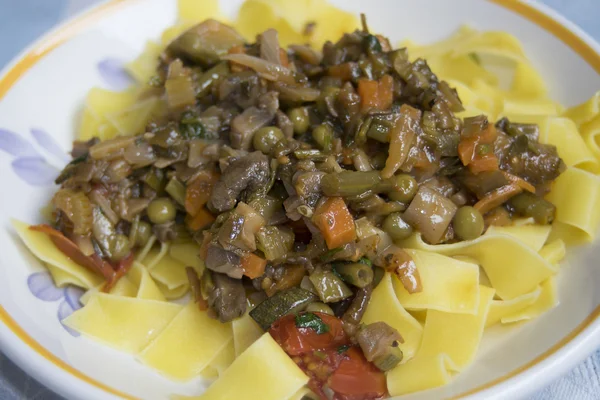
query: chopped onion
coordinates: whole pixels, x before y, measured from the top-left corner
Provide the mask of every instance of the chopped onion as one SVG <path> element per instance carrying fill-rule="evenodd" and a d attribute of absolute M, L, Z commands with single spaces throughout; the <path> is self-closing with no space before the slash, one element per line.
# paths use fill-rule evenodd
<path fill-rule="evenodd" d="M 287 85 L 280 82 L 276 82 L 274 86 L 276 90 L 280 93 L 280 99 L 293 102 L 309 102 L 316 101 L 319 97 L 321 93 L 319 89 L 294 85 Z"/>
<path fill-rule="evenodd" d="M 279 81 L 290 84 L 295 84 L 295 80 L 292 71 L 289 69 L 280 65 L 269 62 L 260 58 L 244 54 L 229 54 L 222 57 L 222 59 L 246 66 L 256 71 L 262 78 L 272 81 Z"/>
<path fill-rule="evenodd" d="M 157 159 L 152 148 L 150 144 L 144 141 L 140 141 L 139 143 L 133 143 L 126 148 L 123 155 L 124 158 L 128 163 L 137 167 L 142 167 L 150 165 Z"/>
<path fill-rule="evenodd" d="M 100 142 L 96 144 L 91 147 L 89 153 L 92 158 L 97 160 L 102 159 L 110 159 L 118 157 L 122 155 L 127 147 L 134 143 L 136 139 L 135 137 L 118 136 L 116 138 Z"/>
<path fill-rule="evenodd" d="M 116 224 L 118 223 L 120 219 L 118 215 L 113 211 L 110 200 L 104 196 L 102 189 L 96 189 L 92 190 L 89 195 L 91 201 L 98 206 L 99 206 L 102 211 L 106 217 L 111 223 Z"/>
<path fill-rule="evenodd" d="M 400 110 L 401 114 L 395 123 L 390 133 L 389 155 L 384 168 L 381 173 L 382 177 L 385 179 L 392 177 L 397 170 L 401 168 L 404 163 L 407 159 L 410 151 L 417 136 L 417 128 L 420 122 L 421 111 L 403 104 Z"/>
<path fill-rule="evenodd" d="M 268 29 L 260 35 L 260 54 L 261 58 L 269 62 L 276 64 L 281 65 L 280 54 L 279 55 L 280 48 L 278 40 L 278 32 L 274 29 Z"/>
<path fill-rule="evenodd" d="M 322 53 L 316 51 L 309 46 L 301 45 L 290 45 L 289 48 L 303 61 L 313 65 L 318 65 L 322 62 L 323 57 Z"/>

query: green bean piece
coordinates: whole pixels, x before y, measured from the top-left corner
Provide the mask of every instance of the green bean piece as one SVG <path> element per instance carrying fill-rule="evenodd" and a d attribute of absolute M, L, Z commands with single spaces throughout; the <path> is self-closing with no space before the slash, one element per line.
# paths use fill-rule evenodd
<path fill-rule="evenodd" d="M 122 234 L 117 234 L 112 238 L 109 251 L 110 253 L 110 257 L 113 262 L 117 262 L 128 256 L 131 250 L 131 246 L 128 237 Z"/>
<path fill-rule="evenodd" d="M 378 152 L 375 156 L 371 157 L 371 163 L 374 169 L 378 170 L 382 170 L 385 166 L 385 165 L 387 158 L 387 153 L 382 151 L 383 152 Z"/>
<path fill-rule="evenodd" d="M 308 277 L 313 284 L 321 300 L 325 303 L 333 303 L 342 300 L 351 296 L 352 292 L 340 278 L 330 271 L 316 271 Z"/>
<path fill-rule="evenodd" d="M 522 216 L 534 218 L 536 223 L 546 225 L 552 223 L 555 217 L 556 211 L 555 205 L 540 197 L 528 192 L 524 192 L 512 198 L 508 203 L 509 207 L 516 213 Z"/>
<path fill-rule="evenodd" d="M 389 193 L 388 197 L 393 200 L 398 201 L 405 203 L 409 203 L 413 199 L 416 194 L 418 190 L 418 185 L 416 181 L 412 176 L 405 174 L 402 174 L 395 176 L 395 190 Z"/>
<path fill-rule="evenodd" d="M 392 125 L 389 121 L 381 119 L 375 118 L 372 121 L 366 134 L 366 136 L 382 143 L 388 143 L 390 139 L 390 132 Z"/>
<path fill-rule="evenodd" d="M 366 264 L 358 262 L 358 263 L 343 264 L 335 266 L 335 270 L 342 278 L 346 282 L 356 287 L 363 288 L 373 282 L 374 273 L 372 268 Z"/>
<path fill-rule="evenodd" d="M 383 371 L 388 371 L 392 369 L 400 363 L 403 357 L 403 353 L 397 345 L 395 346 L 391 345 L 388 349 L 387 353 L 378 357 L 376 357 L 373 361 L 376 367 Z"/>
<path fill-rule="evenodd" d="M 159 193 L 164 189 L 166 182 L 164 175 L 164 170 L 157 168 L 152 168 L 145 173 L 141 179 L 144 182 L 151 188 L 158 193 Z"/>
<path fill-rule="evenodd" d="M 313 129 L 312 136 L 315 141 L 320 149 L 327 152 L 331 151 L 332 146 L 333 134 L 333 130 L 330 124 L 325 123 L 321 124 Z"/>
<path fill-rule="evenodd" d="M 152 223 L 157 224 L 163 224 L 174 220 L 176 215 L 176 210 L 175 206 L 172 201 L 168 198 L 158 198 L 154 200 L 148 205 L 147 212 L 149 218 Z"/>
<path fill-rule="evenodd" d="M 340 88 L 329 86 L 322 90 L 320 97 L 316 100 L 317 108 L 321 114 L 327 115 L 329 114 L 328 107 L 327 103 L 335 100 L 338 96 L 340 92 Z"/>
<path fill-rule="evenodd" d="M 180 182 L 177 178 L 173 177 L 168 183 L 165 188 L 165 191 L 178 203 L 183 206 L 185 205 L 186 192 L 186 188 L 184 184 Z"/>
<path fill-rule="evenodd" d="M 454 217 L 453 222 L 454 231 L 458 237 L 464 240 L 472 240 L 478 238 L 483 233 L 484 227 L 484 219 L 480 212 L 471 206 L 464 206 L 459 208 Z"/>
<path fill-rule="evenodd" d="M 253 144 L 255 149 L 267 155 L 270 154 L 273 149 L 278 142 L 284 138 L 283 132 L 278 127 L 272 126 L 269 126 L 258 129 L 253 136 Z"/>
<path fill-rule="evenodd" d="M 310 304 L 309 304 L 307 308 L 306 309 L 307 312 L 318 312 L 330 315 L 334 315 L 333 311 L 332 310 L 329 306 L 324 303 L 320 302 L 315 302 Z"/>
<path fill-rule="evenodd" d="M 283 226 L 265 226 L 259 230 L 256 234 L 257 248 L 263 252 L 266 259 L 270 261 L 283 257 L 292 249 L 295 237 L 292 230 Z"/>
<path fill-rule="evenodd" d="M 310 119 L 307 107 L 297 107 L 289 110 L 287 114 L 293 125 L 293 130 L 296 135 L 301 135 L 305 133 L 308 129 L 310 125 Z"/>
<path fill-rule="evenodd" d="M 373 281 L 373 288 L 377 287 L 383 278 L 385 274 L 385 270 L 383 268 L 377 267 L 373 267 L 373 274 L 374 272 Z"/>
<path fill-rule="evenodd" d="M 402 218 L 401 213 L 396 212 L 388 215 L 385 219 L 382 224 L 382 229 L 386 232 L 395 240 L 402 240 L 408 238 L 412 234 L 413 230 L 411 226 L 406 222 Z"/>
<path fill-rule="evenodd" d="M 381 177 L 379 171 L 343 171 L 338 173 L 331 173 L 324 176 L 321 181 L 322 189 L 326 196 L 356 196 L 361 195 L 368 191 L 379 191 L 383 182 Z"/>
<path fill-rule="evenodd" d="M 196 97 L 199 98 L 203 97 L 209 94 L 214 83 L 226 76 L 229 75 L 230 71 L 227 60 L 218 64 L 205 72 L 201 74 L 196 83 Z"/>

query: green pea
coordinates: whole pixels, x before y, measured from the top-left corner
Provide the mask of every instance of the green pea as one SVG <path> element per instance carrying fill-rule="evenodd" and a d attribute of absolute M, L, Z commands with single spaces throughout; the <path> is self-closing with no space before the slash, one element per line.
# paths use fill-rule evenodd
<path fill-rule="evenodd" d="M 406 222 L 402 218 L 400 213 L 396 212 L 388 215 L 385 219 L 382 224 L 382 229 L 386 232 L 395 240 L 402 240 L 408 238 L 412 233 L 412 227 Z"/>
<path fill-rule="evenodd" d="M 144 221 L 139 221 L 138 223 L 135 241 L 136 246 L 144 247 L 152 235 L 152 228 L 150 224 Z"/>
<path fill-rule="evenodd" d="M 464 240 L 472 240 L 478 238 L 483 233 L 484 227 L 484 219 L 480 212 L 471 206 L 466 206 L 459 208 L 454 217 L 453 222 L 454 231 L 458 237 Z"/>
<path fill-rule="evenodd" d="M 130 253 L 131 249 L 130 241 L 129 241 L 128 237 L 122 234 L 116 234 L 112 240 L 110 247 L 111 259 L 113 262 L 117 262 L 121 260 L 126 257 Z"/>
<path fill-rule="evenodd" d="M 296 135 L 301 135 L 305 133 L 308 129 L 310 125 L 310 118 L 308 113 L 308 109 L 305 107 L 297 107 L 289 110 L 287 114 L 291 121 L 293 125 L 293 130 Z"/>
<path fill-rule="evenodd" d="M 395 190 L 389 193 L 388 195 L 390 199 L 404 203 L 409 203 L 414 197 L 418 189 L 418 185 L 416 181 L 412 176 L 405 174 L 400 174 L 395 177 Z"/>
<path fill-rule="evenodd" d="M 312 132 L 312 136 L 315 141 L 320 148 L 325 151 L 330 151 L 332 147 L 333 131 L 332 127 L 328 124 L 324 123 L 316 127 Z"/>
<path fill-rule="evenodd" d="M 265 154 L 269 154 L 277 143 L 284 138 L 283 132 L 277 127 L 272 126 L 269 126 L 258 129 L 260 130 L 256 131 L 253 137 L 253 144 L 255 149 L 260 151 Z"/>
<path fill-rule="evenodd" d="M 329 306 L 324 303 L 320 302 L 313 302 L 315 303 L 311 303 L 307 306 L 306 311 L 311 312 L 318 312 L 330 315 L 334 315 L 333 311 Z"/>
<path fill-rule="evenodd" d="M 168 198 L 158 198 L 152 201 L 149 205 L 147 209 L 147 213 L 149 218 L 152 223 L 157 224 L 163 224 L 174 220 L 176 215 L 176 208 L 172 201 Z"/>

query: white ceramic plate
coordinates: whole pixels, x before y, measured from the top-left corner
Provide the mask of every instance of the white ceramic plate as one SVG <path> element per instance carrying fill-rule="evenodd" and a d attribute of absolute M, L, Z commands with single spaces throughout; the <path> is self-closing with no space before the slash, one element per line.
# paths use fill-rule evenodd
<path fill-rule="evenodd" d="M 0 320 L 0 343 L 4 352 L 27 372 L 55 391 L 69 398 L 84 399 L 140 398 L 147 399 L 166 399 L 170 393 L 194 394 L 202 391 L 203 383 L 199 381 L 180 384 L 169 381 L 125 355 L 67 331 L 58 321 L 78 307 L 78 290 L 56 290 L 42 267 L 19 242 L 8 222 L 13 217 L 30 222 L 40 222 L 39 209 L 50 197 L 54 189 L 50 183 L 67 160 L 65 156 L 73 139 L 78 114 L 87 91 L 93 86 L 119 87 L 125 79 L 119 67 L 141 51 L 146 40 L 153 38 L 175 21 L 176 5 L 174 0 L 113 0 L 57 29 L 32 47 L 4 71 L 0 80 L 0 218 Z M 596 266 L 600 250 L 598 244 L 572 252 L 559 277 L 560 306 L 533 322 L 509 329 L 495 329 L 486 334 L 477 362 L 447 387 L 407 397 L 411 399 L 434 399 L 456 397 L 475 399 L 519 398 L 539 389 L 571 368 L 600 346 L 600 320 L 596 319 L 600 302 L 600 271 Z M 600 46 L 569 22 L 542 6 L 515 0 L 368 0 L 337 0 L 337 6 L 355 12 L 366 11 L 372 28 L 396 41 L 407 37 L 421 43 L 444 38 L 465 22 L 481 30 L 505 30 L 518 37 L 550 86 L 552 96 L 568 106 L 584 100 L 600 88 Z M 234 14 L 241 0 L 222 1 L 225 11 Z"/>

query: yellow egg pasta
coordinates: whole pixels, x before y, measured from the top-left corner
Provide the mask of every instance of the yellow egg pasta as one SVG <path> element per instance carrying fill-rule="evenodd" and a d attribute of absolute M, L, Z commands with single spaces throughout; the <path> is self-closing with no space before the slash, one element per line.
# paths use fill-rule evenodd
<path fill-rule="evenodd" d="M 268 333 L 265 333 L 235 360 L 232 364 L 202 395 L 194 397 L 187 397 L 177 396 L 181 399 L 210 400 L 234 399 L 257 400 L 274 400 L 287 399 L 296 393 L 308 382 L 308 378 L 271 337 Z"/>
<path fill-rule="evenodd" d="M 572 227 L 582 235 L 588 243 L 594 239 L 600 220 L 600 181 L 599 177 L 588 172 L 575 168 L 569 168 L 560 175 L 554 183 L 551 192 L 545 197 L 557 207 L 556 221 Z"/>
<path fill-rule="evenodd" d="M 479 269 L 477 265 L 468 263 L 428 251 L 408 250 L 416 265 L 420 275 L 423 288 L 421 292 L 410 294 L 398 280 L 394 285 L 396 295 L 401 305 L 407 309 L 418 309 L 437 310 L 457 313 L 476 314 L 479 302 Z"/>
<path fill-rule="evenodd" d="M 581 135 L 590 150 L 599 161 L 600 159 L 600 115 L 597 115 L 592 119 L 584 124 L 580 127 Z"/>
<path fill-rule="evenodd" d="M 537 317 L 555 307 L 558 303 L 556 283 L 554 277 L 551 277 L 540 285 L 541 293 L 533 303 L 523 309 L 504 315 L 501 319 L 501 323 L 509 323 L 532 319 Z"/>
<path fill-rule="evenodd" d="M 146 300 L 101 293 L 94 293 L 86 305 L 63 320 L 64 324 L 86 336 L 90 337 L 116 349 L 135 354 L 139 353 L 143 349 L 161 332 L 182 309 L 180 305 L 151 300 Z"/>
<path fill-rule="evenodd" d="M 492 300 L 485 325 L 486 328 L 500 322 L 505 316 L 514 314 L 521 311 L 536 302 L 542 293 L 542 289 L 539 287 L 533 291 L 510 300 Z"/>
<path fill-rule="evenodd" d="M 154 268 L 160 261 L 164 257 L 168 254 L 169 248 L 169 243 L 160 243 L 160 248 L 152 247 L 148 248 L 147 251 L 144 249 L 146 253 L 143 258 L 137 258 L 143 264 L 150 270 Z"/>
<path fill-rule="evenodd" d="M 584 102 L 576 106 L 569 108 L 562 114 L 566 117 L 572 120 L 576 124 L 580 126 L 589 122 L 600 114 L 600 91 L 594 94 L 591 98 Z"/>
<path fill-rule="evenodd" d="M 199 274 L 203 272 L 204 266 L 204 262 L 199 258 L 200 247 L 197 243 L 193 242 L 188 242 L 184 243 L 174 243 L 170 245 L 169 250 L 169 256 L 173 259 L 181 263 L 186 266 L 191 266 L 195 268 Z"/>
<path fill-rule="evenodd" d="M 68 285 L 73 285 L 79 287 L 88 289 L 86 284 L 74 275 L 62 269 L 47 263 L 44 263 L 45 267 L 47 268 L 51 275 L 54 282 L 57 287 L 64 287 Z"/>
<path fill-rule="evenodd" d="M 560 239 L 556 239 L 546 244 L 539 252 L 540 255 L 550 263 L 554 265 L 558 265 L 564 258 L 566 254 L 566 245 L 564 241 Z"/>
<path fill-rule="evenodd" d="M 551 225 L 539 225 L 532 223 L 520 225 L 515 223 L 514 225 L 504 226 L 490 226 L 487 231 L 486 235 L 502 234 L 512 236 L 519 240 L 522 243 L 534 250 L 539 252 L 547 241 L 551 231 Z"/>
<path fill-rule="evenodd" d="M 403 353 L 403 358 L 402 362 L 406 362 L 414 357 L 420 345 L 422 336 L 423 329 L 420 323 L 402 307 L 394 291 L 392 280 L 392 276 L 387 272 L 382 280 L 372 293 L 372 296 L 363 317 L 362 322 L 367 324 L 382 321 L 386 323 L 400 332 L 404 340 L 399 346 Z"/>
<path fill-rule="evenodd" d="M 371 296 L 360 324 L 384 322 L 401 334 L 403 360 L 386 374 L 388 394 L 398 396 L 445 385 L 474 361 L 485 329 L 498 324 L 511 324 L 536 318 L 558 305 L 556 278 L 568 246 L 593 241 L 600 223 L 600 120 L 600 91 L 586 101 L 567 110 L 550 96 L 547 82 L 527 57 L 520 41 L 508 32 L 480 31 L 464 25 L 448 38 L 429 45 L 403 41 L 412 61 L 422 57 L 439 79 L 456 89 L 465 110 L 454 114 L 461 119 L 485 114 L 491 124 L 505 117 L 514 123 L 531 123 L 539 125 L 539 143 L 555 146 L 567 168 L 551 185 L 545 198 L 557 207 L 554 223 L 542 226 L 511 212 L 512 225 L 490 227 L 477 239 L 430 246 L 418 233 L 395 243 L 410 255 L 420 275 L 421 292 L 409 293 L 396 275 L 386 272 Z M 189 299 L 190 285 L 185 267 L 192 266 L 201 277 L 205 269 L 197 240 L 174 243 L 160 242 L 153 235 L 142 248 L 134 247 L 135 260 L 129 271 L 106 293 L 101 292 L 106 280 L 61 253 L 46 234 L 30 230 L 28 224 L 13 220 L 12 224 L 27 248 L 45 264 L 57 288 L 72 285 L 88 290 L 79 300 L 84 306 L 62 321 L 67 327 L 118 350 L 135 355 L 140 362 L 174 381 L 189 381 L 197 377 L 214 380 L 201 396 L 172 396 L 176 399 L 203 400 L 239 399 L 248 400 L 301 400 L 315 395 L 306 386 L 309 378 L 275 341 L 248 313 L 224 325 Z M 88 92 L 76 136 L 81 140 L 106 139 L 143 133 L 150 122 L 177 115 L 179 127 L 189 124 L 182 117 L 199 101 L 202 113 L 210 114 L 205 97 L 189 95 L 179 111 L 154 87 L 166 74 L 156 71 L 169 44 L 185 31 L 207 18 L 228 22 L 217 0 L 178 0 L 178 22 L 147 43 L 142 53 L 124 67 L 136 82 L 121 93 L 96 87 Z M 323 0 L 244 0 L 231 25 L 250 42 L 267 29 L 275 29 L 280 46 L 304 44 L 320 49 L 327 40 L 334 41 L 361 26 L 356 14 L 343 11 Z M 382 249 L 392 243 L 391 236 L 379 228 L 367 229 L 355 221 L 358 241 L 377 232 Z M 264 65 L 286 77 L 306 67 L 275 68 L 272 64 L 289 65 L 284 52 Z M 166 176 L 186 176 L 194 167 L 177 159 Z M 242 267 L 246 276 L 265 266 L 247 256 L 244 249 Z M 224 90 L 211 82 L 214 97 L 228 96 Z M 194 76 L 208 65 L 194 65 L 185 57 Z M 290 82 L 269 83 L 269 90 L 281 90 Z M 234 62 L 227 71 L 238 72 L 250 69 Z M 225 116 L 199 116 L 203 123 L 214 118 L 224 124 Z M 178 225 L 184 211 L 182 199 L 178 200 Z M 487 145 L 476 148 L 480 156 L 487 155 Z M 246 52 L 250 47 L 230 49 L 230 53 Z M 335 75 L 333 69 L 326 65 L 323 74 Z M 188 73 L 187 67 L 181 75 L 168 76 L 174 81 Z M 540 193 L 546 193 L 544 184 L 534 187 Z M 181 179 L 187 186 L 196 175 Z M 112 200 L 118 215 L 124 210 Z M 376 60 L 370 59 L 371 67 L 378 68 Z M 391 59 L 400 76 L 398 63 Z M 399 101 L 394 93 L 390 102 Z M 44 216 L 52 216 L 53 207 Z"/>
<path fill-rule="evenodd" d="M 430 245 L 425 243 L 419 235 L 414 235 L 401 243 L 405 247 L 433 252 L 448 256 L 467 256 L 475 259 L 484 270 L 499 297 L 503 299 L 511 299 L 534 290 L 540 283 L 555 273 L 553 266 L 538 254 L 536 250 L 529 247 L 513 237 L 502 234 L 486 234 L 475 240 L 443 245 Z"/>
<path fill-rule="evenodd" d="M 174 300 L 179 299 L 185 295 L 189 290 L 189 284 L 187 283 L 172 289 L 170 289 L 164 284 L 159 281 L 155 281 L 156 286 L 159 288 L 164 297 L 168 300 Z"/>
<path fill-rule="evenodd" d="M 264 332 L 252 318 L 246 313 L 240 318 L 236 319 L 232 322 L 233 338 L 233 342 L 236 356 L 238 356 L 244 352 L 249 346 L 261 337 Z"/>
<path fill-rule="evenodd" d="M 580 168 L 592 172 L 597 172 L 600 167 L 599 162 L 595 157 L 584 141 L 577 128 L 576 124 L 571 119 L 560 117 L 552 117 L 547 119 L 540 124 L 540 143 L 551 144 L 560 149 L 560 155 L 567 166 Z"/>
<path fill-rule="evenodd" d="M 154 263 L 152 267 L 148 267 L 148 270 L 153 279 L 161 283 L 169 289 L 172 290 L 188 284 L 188 280 L 185 268 L 186 266 L 166 253 L 158 262 Z"/>
<path fill-rule="evenodd" d="M 231 325 L 221 323 L 217 320 L 209 317 L 206 312 L 201 312 L 195 302 L 190 302 L 182 311 L 175 316 L 165 328 L 141 353 L 139 357 L 142 362 L 152 367 L 172 379 L 181 380 L 188 380 L 197 375 L 212 362 L 223 348 L 229 344 L 232 338 Z"/>
<path fill-rule="evenodd" d="M 27 248 L 40 260 L 74 277 L 81 282 L 84 288 L 92 288 L 97 286 L 102 283 L 103 279 L 99 276 L 86 268 L 74 262 L 57 248 L 47 234 L 29 229 L 29 225 L 23 222 L 14 219 L 11 221 L 15 230 Z"/>
<path fill-rule="evenodd" d="M 155 75 L 159 60 L 159 55 L 163 49 L 162 46 L 152 41 L 147 41 L 143 52 L 134 60 L 126 65 L 125 67 L 128 73 L 136 80 L 138 84 L 144 85 L 148 83 L 151 77 Z"/>
<path fill-rule="evenodd" d="M 399 396 L 419 391 L 433 388 L 445 385 L 449 383 L 452 377 L 452 372 L 451 361 L 447 354 L 439 354 L 432 357 L 423 356 L 423 357 L 418 356 L 408 363 L 399 365 L 391 371 L 387 373 L 387 384 L 388 390 L 391 396 Z"/>
<path fill-rule="evenodd" d="M 450 313 L 434 310 L 428 310 L 421 346 L 418 352 L 418 357 L 431 357 L 441 354 L 447 354 L 458 370 L 462 370 L 474 360 L 483 332 L 492 299 L 494 295 L 494 289 L 484 286 L 480 286 L 480 300 L 476 315 Z"/>
<path fill-rule="evenodd" d="M 196 0 L 177 0 L 179 19 L 185 21 L 200 22 L 206 19 L 212 18 L 217 19 L 222 15 L 219 7 L 219 2 L 216 0 L 203 0 L 201 3 Z"/>
<path fill-rule="evenodd" d="M 135 261 L 132 267 L 128 274 L 129 279 L 136 285 L 137 289 L 136 297 L 142 299 L 162 301 L 166 301 L 165 297 L 143 264 Z"/>

